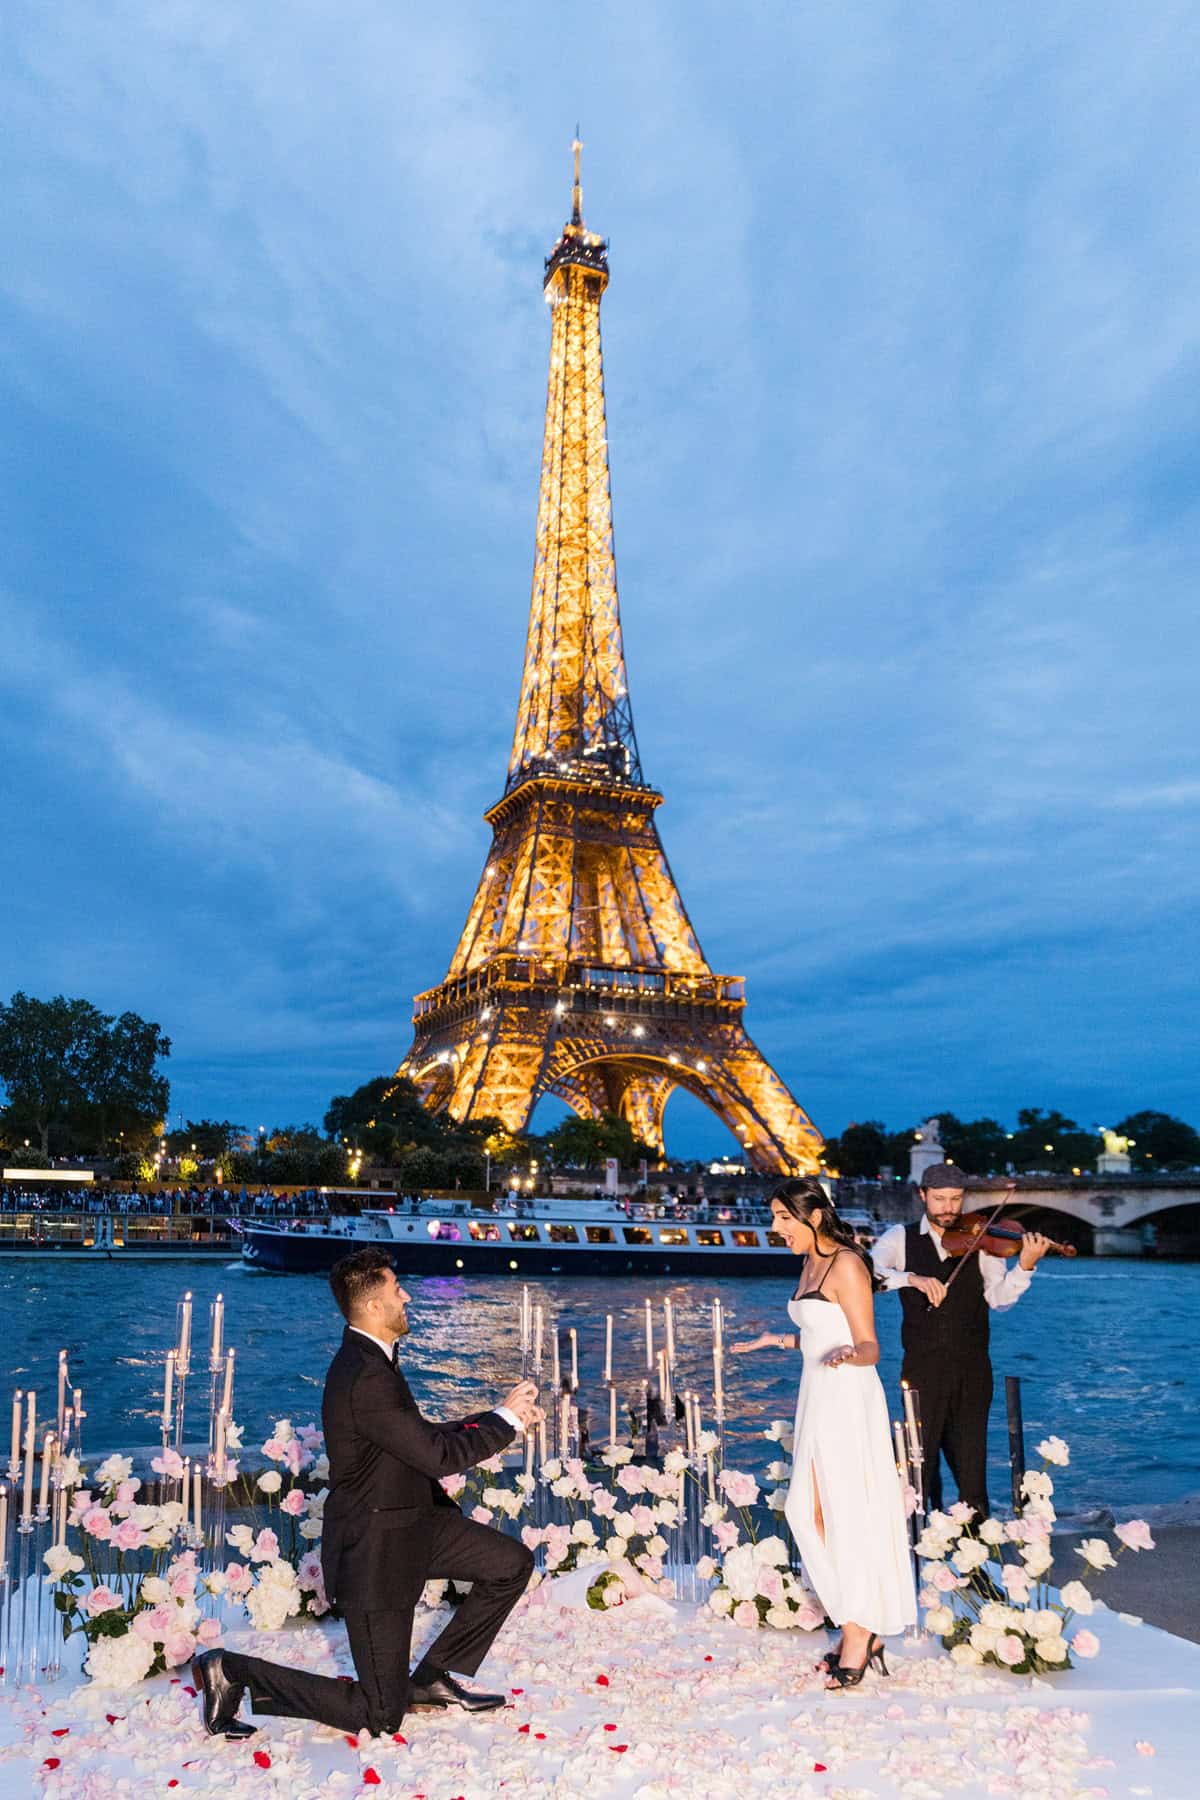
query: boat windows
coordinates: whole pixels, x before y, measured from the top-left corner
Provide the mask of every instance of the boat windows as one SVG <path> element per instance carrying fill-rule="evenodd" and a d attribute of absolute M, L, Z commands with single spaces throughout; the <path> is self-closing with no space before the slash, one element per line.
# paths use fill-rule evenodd
<path fill-rule="evenodd" d="M 498 1242 L 501 1238 L 500 1226 L 493 1222 L 473 1220 L 469 1225 L 470 1238 L 478 1242 Z"/>
<path fill-rule="evenodd" d="M 766 1237 L 768 1245 L 775 1248 L 787 1248 L 786 1239 L 779 1233 L 773 1230 L 767 1230 Z"/>
<path fill-rule="evenodd" d="M 611 1244 L 615 1243 L 614 1231 L 610 1227 L 588 1225 L 585 1229 L 588 1243 L 593 1244 Z"/>
<path fill-rule="evenodd" d="M 756 1231 L 744 1230 L 733 1230 L 732 1235 L 733 1242 L 736 1246 L 746 1248 L 759 1246 L 759 1239 Z"/>
<path fill-rule="evenodd" d="M 623 1227 L 624 1240 L 627 1244 L 640 1245 L 647 1245 L 652 1243 L 652 1235 L 649 1229 L 642 1227 Z"/>
<path fill-rule="evenodd" d="M 723 1235 L 719 1230 L 699 1228 L 696 1233 L 697 1243 L 705 1247 L 721 1247 L 724 1242 Z"/>
<path fill-rule="evenodd" d="M 550 1224 L 548 1228 L 550 1241 L 556 1243 L 578 1243 L 578 1234 L 575 1226 L 570 1224 Z"/>
<path fill-rule="evenodd" d="M 686 1228 L 678 1227 L 669 1227 L 659 1231 L 659 1243 L 666 1245 L 687 1245 L 689 1240 Z"/>
<path fill-rule="evenodd" d="M 515 1242 L 535 1242 L 540 1241 L 538 1226 L 531 1223 L 513 1223 L 508 1226 L 510 1239 Z"/>

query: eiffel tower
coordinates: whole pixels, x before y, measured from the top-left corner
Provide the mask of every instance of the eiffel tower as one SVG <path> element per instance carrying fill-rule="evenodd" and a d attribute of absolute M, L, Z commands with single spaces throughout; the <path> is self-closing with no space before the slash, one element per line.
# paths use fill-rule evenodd
<path fill-rule="evenodd" d="M 523 1129 L 541 1097 L 555 1094 L 585 1118 L 618 1112 L 641 1139 L 661 1152 L 664 1108 L 675 1087 L 692 1092 L 727 1124 L 753 1168 L 770 1174 L 815 1171 L 822 1137 L 744 1031 L 744 980 L 714 973 L 704 956 L 665 856 L 654 817 L 663 796 L 643 778 L 626 679 L 614 556 L 599 310 L 609 277 L 607 243 L 584 225 L 577 139 L 572 213 L 545 264 L 544 290 L 551 309 L 551 348 L 529 627 L 515 733 L 504 795 L 484 816 L 494 833 L 491 850 L 446 978 L 415 999 L 415 1040 L 398 1073 L 415 1081 L 425 1105 L 461 1120 L 497 1116 L 511 1132 Z"/>

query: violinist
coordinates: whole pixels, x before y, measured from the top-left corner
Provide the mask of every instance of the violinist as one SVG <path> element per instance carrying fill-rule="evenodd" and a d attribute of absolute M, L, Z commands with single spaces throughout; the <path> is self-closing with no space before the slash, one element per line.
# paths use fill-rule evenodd
<path fill-rule="evenodd" d="M 1009 1269 L 1001 1257 L 973 1249 L 955 1258 L 941 1241 L 960 1221 L 967 1177 L 953 1163 L 940 1163 L 927 1168 L 922 1177 L 923 1216 L 915 1224 L 894 1226 L 881 1236 L 871 1251 L 876 1273 L 886 1288 L 899 1290 L 902 1312 L 903 1380 L 918 1392 L 921 1410 L 926 1494 L 931 1509 L 942 1509 L 941 1456 L 945 1456 L 961 1499 L 976 1510 L 976 1519 L 987 1518 L 987 1427 L 993 1387 L 989 1348 L 989 1310 L 1007 1311 L 1027 1289 L 1039 1260 L 1053 1247 L 1050 1239 L 1033 1232 L 1024 1233 L 1017 1262 Z"/>

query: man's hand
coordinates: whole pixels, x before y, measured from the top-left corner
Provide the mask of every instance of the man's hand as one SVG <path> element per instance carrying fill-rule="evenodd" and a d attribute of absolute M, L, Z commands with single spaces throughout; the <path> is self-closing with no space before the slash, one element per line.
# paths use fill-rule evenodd
<path fill-rule="evenodd" d="M 526 1429 L 537 1424 L 544 1415 L 537 1404 L 538 1387 L 532 1380 L 524 1380 L 514 1387 L 503 1402 L 505 1408 L 513 1413 Z"/>
<path fill-rule="evenodd" d="M 1026 1231 L 1019 1257 L 1019 1265 L 1027 1271 L 1032 1271 L 1040 1259 L 1052 1249 L 1052 1242 L 1048 1237 L 1040 1233 Z"/>
<path fill-rule="evenodd" d="M 946 1297 L 947 1285 L 938 1278 L 931 1276 L 922 1276 L 910 1273 L 907 1278 L 908 1285 L 922 1293 L 932 1307 L 937 1308 Z"/>

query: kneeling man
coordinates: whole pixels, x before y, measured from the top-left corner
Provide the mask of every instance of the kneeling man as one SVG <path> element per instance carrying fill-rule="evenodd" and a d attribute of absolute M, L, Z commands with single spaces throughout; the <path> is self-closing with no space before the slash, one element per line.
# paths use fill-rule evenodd
<path fill-rule="evenodd" d="M 193 1665 L 209 1733 L 246 1737 L 255 1729 L 235 1717 L 246 1690 L 255 1711 L 319 1721 L 348 1733 L 397 1731 L 408 1708 L 487 1710 L 503 1705 L 503 1696 L 468 1689 L 455 1676 L 474 1674 L 529 1580 L 534 1560 L 521 1541 L 464 1518 L 439 1482 L 493 1456 L 541 1416 L 533 1382 L 520 1382 L 502 1405 L 454 1423 L 435 1424 L 422 1418 L 396 1358 L 399 1341 L 408 1332 L 407 1301 L 385 1249 L 370 1246 L 341 1259 L 331 1271 L 330 1286 L 348 1325 L 325 1380 L 322 1417 L 330 1469 L 321 1551 L 326 1595 L 344 1616 L 357 1678 L 354 1682 L 309 1673 L 222 1649 L 205 1652 Z M 469 1580 L 472 1590 L 409 1676 L 413 1611 L 427 1579 Z"/>

